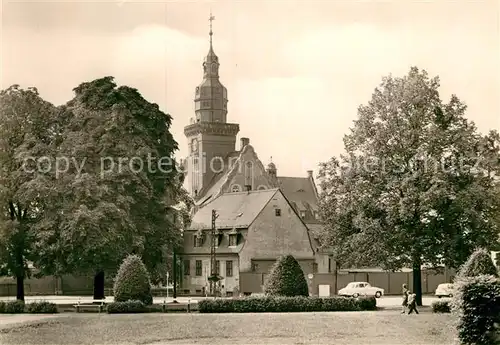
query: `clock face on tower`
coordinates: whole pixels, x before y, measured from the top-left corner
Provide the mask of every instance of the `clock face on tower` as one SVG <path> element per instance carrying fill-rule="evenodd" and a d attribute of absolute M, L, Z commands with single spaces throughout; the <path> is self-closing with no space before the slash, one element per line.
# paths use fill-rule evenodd
<path fill-rule="evenodd" d="M 191 144 L 191 149 L 192 153 L 194 153 L 198 152 L 198 140 L 195 138 L 196 139 L 192 139 Z"/>

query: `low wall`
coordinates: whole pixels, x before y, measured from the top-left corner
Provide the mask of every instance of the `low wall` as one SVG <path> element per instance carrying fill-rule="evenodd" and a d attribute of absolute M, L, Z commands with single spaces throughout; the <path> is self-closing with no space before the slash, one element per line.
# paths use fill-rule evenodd
<path fill-rule="evenodd" d="M 386 295 L 399 295 L 403 284 L 407 284 L 410 290 L 413 291 L 413 277 L 412 272 L 392 272 L 375 271 L 371 272 L 366 272 L 338 273 L 336 276 L 335 273 L 317 273 L 313 275 L 313 279 L 308 281 L 311 293 L 314 295 L 319 295 L 319 285 L 330 285 L 330 295 L 335 295 L 338 291 L 349 283 L 358 281 L 363 282 L 367 282 L 374 286 L 384 289 Z M 451 282 L 454 275 L 453 271 L 440 273 L 424 270 L 422 273 L 422 294 L 433 294 L 439 284 Z M 250 272 L 242 272 L 240 275 L 240 291 L 243 293 L 263 293 L 263 284 L 266 278 L 267 274 Z"/>
<path fill-rule="evenodd" d="M 400 295 L 402 283 L 408 284 L 410 290 L 413 290 L 412 272 L 386 272 L 374 271 L 367 272 L 338 273 L 336 277 L 334 273 L 315 273 L 313 279 L 308 281 L 312 295 L 319 295 L 319 285 L 330 285 L 330 295 L 336 294 L 338 290 L 344 287 L 351 282 L 364 281 L 385 290 L 385 295 Z M 93 295 L 93 277 L 69 275 L 58 278 L 53 276 L 25 279 L 25 295 Z M 453 281 L 454 272 L 450 271 L 443 273 L 438 273 L 431 271 L 422 271 L 422 294 L 433 294 L 439 284 Z M 267 273 L 240 272 L 240 292 L 245 293 L 262 293 Z M 0 296 L 16 296 L 16 281 L 12 278 L 0 277 Z M 112 291 L 113 281 L 111 277 L 107 277 L 105 281 L 106 293 L 110 295 Z"/>
<path fill-rule="evenodd" d="M 29 296 L 44 295 L 71 295 L 75 296 L 82 295 L 93 295 L 93 277 L 72 275 L 66 275 L 58 278 L 54 276 L 47 276 L 39 278 L 34 278 L 26 279 L 24 283 L 25 295 Z M 0 277 L 0 296 L 16 296 L 16 280 L 9 277 Z M 108 295 L 112 289 L 113 283 L 112 278 L 108 277 L 105 281 L 105 290 Z"/>
<path fill-rule="evenodd" d="M 401 294 L 402 285 L 407 284 L 410 290 L 413 291 L 413 276 L 412 272 L 388 272 L 375 271 L 371 272 L 357 272 L 339 273 L 336 275 L 332 273 L 315 274 L 311 283 L 312 289 L 312 293 L 316 296 L 319 292 L 319 285 L 330 285 L 330 291 L 331 295 L 336 294 L 338 290 L 344 287 L 351 282 L 367 282 L 374 286 L 384 289 L 386 295 L 397 295 Z M 431 270 L 425 270 L 421 272 L 422 278 L 422 294 L 433 294 L 439 284 L 452 282 L 454 276 L 454 272 L 450 270 L 446 272 L 439 273 Z"/>

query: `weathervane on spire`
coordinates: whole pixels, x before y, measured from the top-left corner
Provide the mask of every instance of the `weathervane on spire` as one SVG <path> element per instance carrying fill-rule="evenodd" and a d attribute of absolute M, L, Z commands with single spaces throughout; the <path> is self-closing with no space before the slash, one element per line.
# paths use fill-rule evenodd
<path fill-rule="evenodd" d="M 212 28 L 212 23 L 214 19 L 215 21 L 215 16 L 212 15 L 212 11 L 210 11 L 210 15 L 209 19 L 210 25 L 210 33 L 209 31 L 210 39 L 210 44 L 212 44 L 212 37 L 213 33 Z"/>

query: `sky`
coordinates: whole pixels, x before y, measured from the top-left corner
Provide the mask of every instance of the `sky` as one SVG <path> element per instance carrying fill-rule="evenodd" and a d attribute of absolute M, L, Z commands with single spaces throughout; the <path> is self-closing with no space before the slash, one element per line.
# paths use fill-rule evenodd
<path fill-rule="evenodd" d="M 105 76 L 114 76 L 117 84 L 137 88 L 142 95 L 173 117 L 172 132 L 180 148 L 177 157 L 187 156 L 187 142 L 182 130 L 194 113 L 194 89 L 202 80 L 202 63 L 209 46 L 209 15 L 213 12 L 214 50 L 219 57 L 221 81 L 228 89 L 228 122 L 240 124 L 240 137 L 248 137 L 263 164 L 274 161 L 281 176 L 306 176 L 306 170 L 317 170 L 318 163 L 343 153 L 343 137 L 356 119 L 358 106 L 367 103 L 384 75 L 404 76 L 414 65 L 441 79 L 441 96 L 446 102 L 453 92 L 468 105 L 467 115 L 483 133 L 500 127 L 500 1 L 362 1 L 311 0 L 307 1 L 281 0 L 173 1 L 69 1 L 1 0 L 0 88 L 15 84 L 37 87 L 42 97 L 56 105 L 63 104 L 73 97 L 72 89 L 81 83 Z"/>

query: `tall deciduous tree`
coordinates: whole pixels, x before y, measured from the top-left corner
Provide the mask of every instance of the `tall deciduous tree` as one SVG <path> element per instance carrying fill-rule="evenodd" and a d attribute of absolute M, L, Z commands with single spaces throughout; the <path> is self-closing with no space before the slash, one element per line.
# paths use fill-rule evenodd
<path fill-rule="evenodd" d="M 39 265 L 51 273 L 60 273 L 86 272 L 94 275 L 94 299 L 104 298 L 104 274 L 115 273 L 121 261 L 129 254 L 139 254 L 153 277 L 164 264 L 164 246 L 171 247 L 180 237 L 180 230 L 168 221 L 167 208 L 178 203 L 182 192 L 173 154 L 178 147 L 170 132 L 171 116 L 160 111 L 158 105 L 147 102 L 136 89 L 124 86 L 117 87 L 111 76 L 81 84 L 75 88 L 75 98 L 62 107 L 61 111 L 69 120 L 62 134 L 62 140 L 58 148 L 57 160 L 64 162 L 65 170 L 56 173 L 56 192 L 51 200 L 52 208 L 38 230 L 42 235 L 37 247 L 43 254 Z"/>
<path fill-rule="evenodd" d="M 29 263 L 33 261 L 38 253 L 33 250 L 37 237 L 34 231 L 35 225 L 43 220 L 44 200 L 48 191 L 46 174 L 50 169 L 50 163 L 46 158 L 53 152 L 58 136 L 58 127 L 55 122 L 55 107 L 41 98 L 35 88 L 22 89 L 18 85 L 14 85 L 0 92 L 0 275 L 8 275 L 16 278 L 17 288 L 17 299 L 24 300 L 24 279 L 30 275 Z"/>
<path fill-rule="evenodd" d="M 343 266 L 381 266 L 392 271 L 412 266 L 414 288 L 417 295 L 417 303 L 421 306 L 421 268 L 423 264 L 459 267 L 477 246 L 488 248 L 498 241 L 498 224 L 493 220 L 498 219 L 499 199 L 495 197 L 495 176 L 499 171 L 499 137 L 495 131 L 485 136 L 478 133 L 475 126 L 464 117 L 466 107 L 454 94 L 448 103 L 443 103 L 438 94 L 439 78 L 429 78 L 427 73 L 414 67 L 404 78 L 386 77 L 375 91 L 369 104 L 359 107 L 358 118 L 350 132 L 344 139 L 346 153 L 321 165 L 320 174 L 321 193 L 320 207 L 330 244 Z"/>

